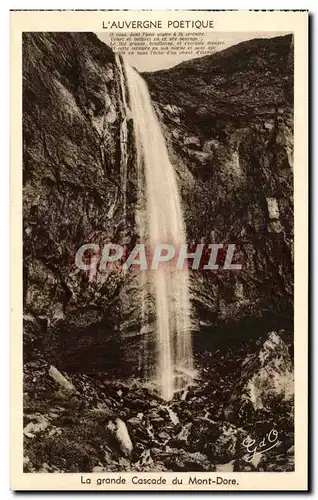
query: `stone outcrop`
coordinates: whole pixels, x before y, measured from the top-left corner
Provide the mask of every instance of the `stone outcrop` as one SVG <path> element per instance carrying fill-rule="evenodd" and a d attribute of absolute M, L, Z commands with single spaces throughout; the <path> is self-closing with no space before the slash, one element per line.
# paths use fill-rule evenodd
<path fill-rule="evenodd" d="M 223 344 L 220 338 L 215 341 L 213 349 L 205 350 L 200 360 L 200 377 L 198 383 L 165 405 L 157 396 L 138 381 L 131 380 L 126 383 L 111 381 L 103 373 L 94 376 L 60 373 L 63 378 L 67 375 L 76 393 L 66 395 L 60 391 L 60 383 L 50 377 L 50 366 L 41 361 L 25 363 L 24 371 L 24 471 L 30 472 L 193 471 L 284 471 L 293 470 L 293 401 L 288 389 L 287 379 L 292 382 L 292 371 L 290 349 L 284 341 L 285 332 L 270 332 L 264 343 L 261 335 L 245 343 Z M 284 374 L 278 385 L 268 388 L 268 375 L 275 382 L 274 372 Z M 258 405 L 250 391 L 251 380 L 259 388 Z M 275 447 L 265 453 L 255 453 L 270 448 L 275 443 Z M 264 442 L 267 446 L 257 446 Z M 253 446 L 245 447 L 252 442 Z"/>

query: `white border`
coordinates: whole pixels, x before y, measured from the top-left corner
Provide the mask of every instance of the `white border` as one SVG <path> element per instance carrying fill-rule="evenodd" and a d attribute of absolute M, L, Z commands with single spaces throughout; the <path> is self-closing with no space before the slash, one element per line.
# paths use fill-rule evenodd
<path fill-rule="evenodd" d="M 1 85 L 2 111 L 1 115 L 2 121 L 1 136 L 2 146 L 1 151 L 3 156 L 1 181 L 0 212 L 2 232 L 8 237 L 9 231 L 9 172 L 8 168 L 9 162 L 9 129 L 8 125 L 9 109 L 9 33 L 8 10 L 25 8 L 32 9 L 102 9 L 106 7 L 104 0 L 87 2 L 79 0 L 75 1 L 66 0 L 62 1 L 37 1 L 21 2 L 4 0 L 0 7 L 0 49 L 2 53 L 1 61 L 5 71 L 2 76 Z M 1 262 L 4 263 L 2 276 L 1 317 L 5 340 L 1 347 L 6 359 L 1 363 L 1 373 L 2 389 L 1 398 L 3 405 L 0 415 L 2 444 L 1 449 L 1 478 L 0 485 L 1 498 L 8 498 L 12 496 L 9 491 L 8 470 L 8 452 L 9 446 L 8 419 L 8 405 L 9 395 L 8 377 L 9 365 L 8 361 L 9 341 L 9 302 L 8 298 L 9 268 L 7 264 L 9 256 L 8 245 L 8 240 L 7 237 L 0 248 Z M 265 2 L 247 1 L 232 1 L 224 0 L 215 4 L 211 5 L 211 1 L 200 2 L 200 7 L 195 5 L 196 10 L 213 8 L 232 9 L 302 9 L 307 8 L 315 15 L 317 11 L 317 1 L 298 2 L 292 1 L 269 0 Z M 193 8 L 193 2 L 185 0 L 181 2 L 160 0 L 160 2 L 152 2 L 151 7 L 155 10 L 158 4 L 159 10 L 169 9 L 188 9 Z M 114 4 L 116 9 L 149 9 L 149 1 L 133 1 L 133 2 L 117 0 Z M 313 198 L 313 205 L 312 209 L 314 226 L 316 230 L 313 243 L 316 249 L 318 244 L 318 231 L 317 203 Z M 314 95 L 316 94 L 317 70 L 317 65 L 313 69 L 313 79 L 312 86 Z M 313 50 L 317 55 L 317 37 L 313 37 Z M 317 175 L 313 175 L 312 182 L 317 193 Z M 315 273 L 312 280 L 314 285 L 318 278 L 318 272 L 315 268 Z M 315 155 L 315 148 L 313 148 L 312 165 L 316 166 Z M 317 113 L 317 106 L 313 114 L 313 122 L 316 123 Z M 317 143 L 316 132 L 312 133 L 313 144 Z M 313 304 L 313 310 L 318 308 L 316 300 Z M 271 494 L 271 498 L 279 497 L 277 494 Z M 106 6 L 111 9 L 110 2 Z M 313 438 L 313 443 L 317 442 Z M 315 331 L 313 323 L 313 332 Z"/>

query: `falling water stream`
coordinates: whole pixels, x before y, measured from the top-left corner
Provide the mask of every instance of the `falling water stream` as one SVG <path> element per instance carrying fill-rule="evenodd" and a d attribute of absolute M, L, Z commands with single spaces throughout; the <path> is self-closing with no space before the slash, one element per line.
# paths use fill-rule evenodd
<path fill-rule="evenodd" d="M 186 241 L 186 237 L 180 200 L 176 179 L 176 173 L 169 159 L 166 143 L 146 83 L 136 70 L 125 62 L 119 73 L 126 76 L 129 98 L 129 109 L 125 99 L 124 104 L 127 108 L 127 115 L 133 119 L 136 146 L 137 170 L 143 174 L 138 176 L 138 190 L 146 195 L 146 207 L 138 216 L 141 242 L 151 246 L 162 243 L 178 246 Z M 142 278 L 143 288 L 149 278 L 155 299 L 156 329 L 155 381 L 162 399 L 171 400 L 175 393 L 183 389 L 191 382 L 193 375 L 193 362 L 190 319 L 189 282 L 188 269 L 177 270 L 167 263 L 154 270 L 147 270 L 142 273 L 150 273 L 147 279 Z M 121 132 L 122 138 L 126 134 Z M 121 62 L 117 58 L 117 64 Z"/>

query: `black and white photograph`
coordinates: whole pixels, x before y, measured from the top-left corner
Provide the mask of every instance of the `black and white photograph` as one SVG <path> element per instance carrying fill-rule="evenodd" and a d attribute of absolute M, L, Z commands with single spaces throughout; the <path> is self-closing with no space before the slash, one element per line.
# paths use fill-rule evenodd
<path fill-rule="evenodd" d="M 100 486 L 126 484 L 127 489 L 165 485 L 165 473 L 176 473 L 174 486 L 215 488 L 239 484 L 239 473 L 295 473 L 295 370 L 294 247 L 295 43 L 294 31 L 262 31 L 251 25 L 249 31 L 213 31 L 213 17 L 196 12 L 196 21 L 165 21 L 140 21 L 133 11 L 129 23 L 113 13 L 109 22 L 106 11 L 100 13 L 100 31 L 28 30 L 21 33 L 22 95 L 22 235 L 23 350 L 23 473 L 29 476 L 40 474 L 80 473 L 80 482 Z"/>

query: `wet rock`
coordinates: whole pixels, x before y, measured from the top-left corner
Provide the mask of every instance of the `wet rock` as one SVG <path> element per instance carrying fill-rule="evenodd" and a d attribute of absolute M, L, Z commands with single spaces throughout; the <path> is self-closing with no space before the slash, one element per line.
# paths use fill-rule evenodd
<path fill-rule="evenodd" d="M 151 420 L 151 424 L 155 427 L 153 428 L 159 429 L 163 428 L 165 424 L 165 420 L 163 418 L 159 417 L 154 417 L 149 420 Z"/>
<path fill-rule="evenodd" d="M 180 422 L 178 416 L 171 408 L 167 407 L 166 410 L 170 420 L 174 426 L 177 426 Z"/>
<path fill-rule="evenodd" d="M 198 138 L 194 136 L 189 136 L 184 138 L 183 143 L 187 146 L 193 147 L 200 148 L 201 145 L 200 142 L 199 138 Z"/>
<path fill-rule="evenodd" d="M 224 423 L 220 429 L 221 433 L 215 442 L 210 444 L 209 448 L 216 460 L 223 460 L 221 461 L 231 460 L 235 458 L 236 454 L 238 432 L 236 428 L 230 424 Z"/>
<path fill-rule="evenodd" d="M 281 455 L 270 457 L 266 457 L 266 460 L 262 463 L 263 467 L 266 472 L 290 472 L 295 470 L 295 465 L 294 456 L 287 455 L 283 454 L 279 454 Z"/>
<path fill-rule="evenodd" d="M 119 470 L 127 471 L 131 470 L 131 464 L 129 460 L 127 458 L 123 457 L 119 457 L 118 462 L 119 466 Z"/>
<path fill-rule="evenodd" d="M 287 450 L 287 454 L 293 456 L 294 456 L 295 452 L 295 447 L 294 445 L 292 446 Z"/>
<path fill-rule="evenodd" d="M 170 435 L 167 432 L 163 431 L 158 434 L 158 438 L 163 441 L 166 442 L 170 439 Z"/>
<path fill-rule="evenodd" d="M 293 114 L 291 99 L 287 99 L 278 75 L 283 71 L 289 86 L 293 87 L 293 74 L 286 62 L 292 41 L 290 35 L 265 41 L 252 40 L 206 57 L 189 61 L 168 70 L 144 73 L 151 94 L 161 111 L 160 117 L 168 144 L 170 156 L 179 176 L 188 236 L 196 241 L 201 238 L 224 242 L 230 235 L 241 248 L 244 265 L 240 272 L 241 290 L 236 289 L 236 279 L 223 273 L 217 283 L 208 276 L 193 276 L 192 289 L 198 314 L 195 322 L 199 332 L 203 326 L 229 325 L 234 321 L 248 320 L 252 317 L 266 318 L 272 314 L 281 317 L 282 309 L 291 319 L 293 304 L 293 270 L 292 266 L 293 214 L 292 140 Z M 273 68 L 265 77 L 259 65 L 261 43 L 263 64 Z M 172 102 L 179 109 L 178 114 L 182 119 L 178 127 L 173 120 Z M 243 62 L 238 75 L 235 62 L 239 59 Z M 261 88 L 256 86 L 256 75 L 261 74 Z M 282 104 L 278 107 L 273 104 L 279 94 Z M 194 81 L 184 84 L 190 72 Z M 264 271 L 269 278 L 264 290 Z M 244 51 L 249 51 L 246 59 L 240 56 Z M 208 199 L 213 199 L 211 206 L 207 206 Z M 201 217 L 204 212 L 211 217 Z M 277 72 L 273 67 L 281 67 Z"/>
<path fill-rule="evenodd" d="M 153 461 L 150 450 L 149 449 L 143 451 L 140 458 L 136 464 L 136 469 L 143 471 L 151 470 L 152 467 L 154 462 Z"/>
<path fill-rule="evenodd" d="M 234 463 L 230 462 L 229 463 L 223 464 L 216 464 L 215 467 L 216 472 L 233 472 L 234 468 Z"/>
<path fill-rule="evenodd" d="M 244 466 L 243 469 L 239 469 L 242 470 L 244 472 L 251 472 L 253 470 L 251 466 Z"/>
<path fill-rule="evenodd" d="M 190 410 L 186 409 L 182 411 L 182 420 L 185 422 L 192 422 L 194 419 L 193 413 Z"/>
<path fill-rule="evenodd" d="M 140 389 L 131 387 L 128 394 L 133 406 L 127 409 L 125 399 L 117 392 L 122 390 L 118 381 L 109 382 L 106 391 L 97 379 L 74 374 L 71 379 L 78 391 L 84 391 L 79 397 L 86 405 L 73 408 L 68 397 L 52 403 L 52 399 L 42 400 L 37 398 L 37 391 L 47 385 L 51 393 L 56 390 L 55 382 L 49 377 L 47 368 L 31 367 L 25 379 L 28 395 L 28 405 L 35 405 L 25 416 L 25 425 L 45 418 L 50 423 L 47 428 L 34 434 L 34 439 L 25 437 L 25 454 L 31 461 L 24 466 L 27 472 L 43 470 L 43 462 L 49 465 L 48 471 L 53 472 L 57 469 L 67 472 L 92 471 L 94 467 L 103 467 L 106 471 L 134 470 L 138 471 L 191 470 L 214 470 L 214 463 L 219 468 L 233 466 L 233 471 L 264 470 L 293 470 L 293 439 L 289 414 L 284 406 L 276 406 L 275 421 L 280 437 L 284 436 L 284 443 L 272 454 L 268 454 L 257 463 L 250 463 L 243 458 L 246 451 L 242 444 L 248 432 L 224 420 L 224 407 L 233 390 L 233 372 L 238 379 L 243 375 L 242 388 L 261 366 L 259 354 L 264 351 L 260 358 L 269 359 L 268 343 L 254 339 L 250 348 L 245 344 L 241 351 L 236 348 L 231 351 L 226 345 L 224 352 L 215 348 L 214 357 L 209 356 L 199 385 L 191 390 L 191 398 L 186 401 L 177 398 L 170 404 L 180 423 L 174 423 L 167 409 L 170 405 L 164 405 L 162 401 L 142 412 L 134 408 L 133 399 L 140 399 Z M 253 412 L 242 424 L 247 423 L 249 433 L 253 427 L 253 437 L 259 441 L 272 429 L 272 422 L 267 422 L 268 414 L 265 410 L 255 410 L 250 400 L 243 400 L 240 386 L 236 398 L 232 403 L 236 407 L 248 403 Z M 114 415 L 125 424 L 129 439 L 123 434 L 118 438 L 118 422 Z M 32 392 L 33 382 L 33 370 L 37 371 L 36 392 Z M 94 398 L 86 398 L 86 394 L 93 394 Z M 122 413 L 126 415 L 125 419 L 119 418 Z"/>
<path fill-rule="evenodd" d="M 149 394 L 150 397 L 149 402 L 149 408 L 155 408 L 159 406 L 161 402 L 161 401 L 160 397 L 155 394 Z"/>
<path fill-rule="evenodd" d="M 136 426 L 141 424 L 142 420 L 138 417 L 134 417 L 130 418 L 127 422 L 127 424 L 130 424 L 132 426 Z"/>
<path fill-rule="evenodd" d="M 191 431 L 192 423 L 186 423 L 181 429 L 169 442 L 169 446 L 173 448 L 187 448 Z"/>
<path fill-rule="evenodd" d="M 107 470 L 102 466 L 95 466 L 94 468 L 93 466 L 92 472 L 95 473 L 106 472 Z"/>
<path fill-rule="evenodd" d="M 159 448 L 153 447 L 152 446 L 151 451 L 152 456 L 157 457 L 155 456 L 160 456 L 160 455 L 162 452 L 163 451 Z"/>
<path fill-rule="evenodd" d="M 36 421 L 32 421 L 27 424 L 23 430 L 24 435 L 29 438 L 34 438 L 37 434 L 42 432 L 46 430 L 46 429 L 49 425 L 49 421 L 42 415 L 36 415 L 32 418 Z"/>
<path fill-rule="evenodd" d="M 26 433 L 36 438 L 25 440 L 37 469 L 52 472 L 56 466 L 70 472 L 90 471 L 99 464 L 99 455 L 105 451 L 105 461 L 116 470 L 130 467 L 130 455 L 143 468 L 160 467 L 164 456 L 171 470 L 213 470 L 212 462 L 225 467 L 236 457 L 242 440 L 232 423 L 261 421 L 262 427 L 274 403 L 278 424 L 285 428 L 291 418 L 292 366 L 280 341 L 273 335 L 258 355 L 253 352 L 242 366 L 242 352 L 246 355 L 247 347 L 228 343 L 222 355 L 206 345 L 212 326 L 216 328 L 265 314 L 269 309 L 279 316 L 293 304 L 291 256 L 293 183 L 289 165 L 292 154 L 292 114 L 282 90 L 281 72 L 291 81 L 292 73 L 286 66 L 284 54 L 290 47 L 290 35 L 267 41 L 250 41 L 200 60 L 189 61 L 167 71 L 146 75 L 167 139 L 171 160 L 177 171 L 188 236 L 198 242 L 202 238 L 223 241 L 230 237 L 241 246 L 243 264 L 239 285 L 232 274 L 196 276 L 192 288 L 195 315 L 200 319 L 199 329 L 208 355 L 206 380 L 184 392 L 172 406 L 174 414 L 162 408 L 162 402 L 134 385 L 129 390 L 115 380 L 101 388 L 96 380 L 72 375 L 73 384 L 54 367 L 49 377 L 45 363 L 29 364 L 24 382 L 28 393 L 27 403 L 44 412 L 54 404 L 61 405 L 63 414 L 51 434 L 36 421 L 32 425 L 40 425 L 40 430 Z M 111 371 L 119 366 L 129 326 L 140 326 L 134 314 L 126 323 L 121 301 L 125 284 L 121 276 L 86 279 L 85 274 L 74 272 L 73 251 L 87 238 L 100 243 L 107 237 L 123 239 L 122 197 L 117 190 L 122 183 L 118 151 L 121 99 L 116 93 L 116 68 L 112 51 L 94 36 L 87 34 L 49 34 L 37 33 L 24 36 L 24 98 L 24 138 L 26 152 L 24 159 L 25 282 L 26 308 L 25 327 L 26 357 L 39 351 L 63 371 Z M 129 142 L 128 212 L 134 213 L 134 188 L 136 182 L 133 145 Z M 288 466 L 269 456 L 258 464 L 265 469 Z M 283 123 L 279 125 L 272 101 L 278 96 L 283 104 Z M 76 389 L 82 394 L 80 404 L 71 404 L 69 394 Z M 140 351 L 130 349 L 132 364 L 136 366 Z M 93 412 L 102 399 L 109 411 Z M 263 80 L 264 64 L 272 69 L 267 81 Z M 131 304 L 135 291 L 133 287 L 125 299 Z M 264 272 L 268 277 L 266 294 L 264 288 Z M 263 88 L 254 85 L 260 75 Z M 217 329 L 216 338 L 222 337 L 223 331 Z M 289 407 L 278 406 L 277 398 Z M 56 120 L 46 120 L 46 116 L 55 116 Z"/>
<path fill-rule="evenodd" d="M 89 409 L 88 414 L 89 417 L 94 418 L 101 420 L 108 420 L 114 418 L 114 411 L 111 409 L 106 407 L 104 408 L 95 408 Z"/>
<path fill-rule="evenodd" d="M 48 352 L 69 368 L 110 368 L 120 353 L 116 341 L 119 323 L 123 320 L 120 298 L 124 283 L 121 277 L 94 279 L 87 283 L 85 274 L 74 272 L 73 252 L 87 237 L 99 242 L 115 235 L 123 239 L 122 198 L 117 192 L 122 180 L 117 151 L 122 105 L 113 51 L 94 36 L 86 33 L 27 33 L 23 40 L 24 80 L 24 101 L 25 177 L 24 204 L 26 272 L 25 276 L 26 316 L 38 316 L 35 321 L 26 321 L 26 343 L 32 346 L 24 351 L 30 357 L 36 348 Z M 166 134 L 172 162 L 177 170 L 189 239 L 209 238 L 215 226 L 217 241 L 224 241 L 230 234 L 241 247 L 245 265 L 241 273 L 242 289 L 238 295 L 232 275 L 224 273 L 217 283 L 208 276 L 196 278 L 200 286 L 194 288 L 196 314 L 207 325 L 227 324 L 272 310 L 276 313 L 292 304 L 292 268 L 290 264 L 292 233 L 292 207 L 293 185 L 290 169 L 292 154 L 292 99 L 285 94 L 280 75 L 284 74 L 284 79 L 292 89 L 292 71 L 286 62 L 291 44 L 291 35 L 266 40 L 252 40 L 204 58 L 190 60 L 168 70 L 144 74 Z M 129 162 L 129 187 L 136 184 L 133 146 L 128 136 Z M 267 229 L 267 218 L 276 223 L 278 214 L 281 227 L 274 227 L 270 234 Z M 268 277 L 268 293 L 264 293 L 264 271 Z M 269 209 L 265 200 L 275 200 L 276 206 Z M 127 200 L 133 200 L 133 190 L 128 189 Z M 132 353 L 132 362 L 140 355 L 137 350 Z M 131 201 L 128 212 L 133 213 L 135 207 Z M 134 316 L 130 322 L 136 326 L 138 318 Z M 46 116 L 56 116 L 56 121 L 47 120 Z M 272 103 L 278 99 L 280 110 Z M 265 76 L 263 67 L 271 67 Z M 124 339 L 127 328 L 120 331 Z M 131 303 L 133 292 L 126 301 Z M 41 324 L 35 324 L 41 316 Z"/>
<path fill-rule="evenodd" d="M 271 332 L 260 350 L 256 366 L 254 373 L 247 382 L 243 391 L 246 395 L 245 397 L 252 403 L 255 410 L 270 409 L 272 401 L 279 397 L 283 401 L 287 402 L 293 400 L 294 384 L 294 379 L 292 362 L 286 345 L 281 338 L 276 332 Z M 245 369 L 249 369 L 248 364 Z"/>
<path fill-rule="evenodd" d="M 139 410 L 143 410 L 141 411 L 148 409 L 149 405 L 149 402 L 145 399 L 141 399 L 137 398 L 126 402 L 127 406 L 134 409 Z"/>

